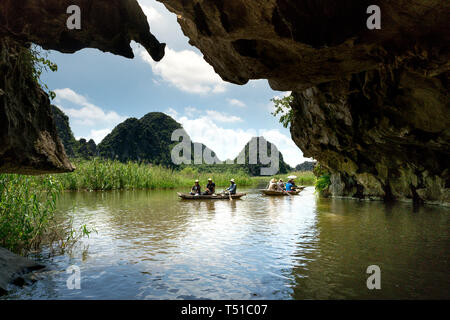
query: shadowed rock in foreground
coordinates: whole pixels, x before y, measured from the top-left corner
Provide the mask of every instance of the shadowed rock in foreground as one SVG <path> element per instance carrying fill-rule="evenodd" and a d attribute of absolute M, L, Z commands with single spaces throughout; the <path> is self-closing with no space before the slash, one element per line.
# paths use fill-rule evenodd
<path fill-rule="evenodd" d="M 245 84 L 250 79 L 266 78 L 274 90 L 292 90 L 294 97 L 291 130 L 292 138 L 307 157 L 313 157 L 332 172 L 330 190 L 333 195 L 365 198 L 411 200 L 450 205 L 450 121 L 449 86 L 450 2 L 441 0 L 395 1 L 341 0 L 279 0 L 257 1 L 238 0 L 228 1 L 191 1 L 161 0 L 171 12 L 176 13 L 184 34 L 190 38 L 190 43 L 201 50 L 205 59 L 223 79 L 238 84 Z M 378 5 L 381 9 L 381 30 L 369 30 L 366 25 L 369 5 Z"/>
<path fill-rule="evenodd" d="M 7 293 L 7 286 L 11 283 L 21 286 L 23 285 L 25 281 L 23 275 L 32 271 L 44 268 L 44 266 L 36 263 L 30 260 L 23 257 L 17 255 L 5 249 L 0 247 L 0 295 L 3 295 Z"/>

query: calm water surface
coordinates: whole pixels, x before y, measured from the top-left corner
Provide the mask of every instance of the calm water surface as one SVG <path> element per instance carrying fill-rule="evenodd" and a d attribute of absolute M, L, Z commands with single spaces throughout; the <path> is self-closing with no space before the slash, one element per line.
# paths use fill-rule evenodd
<path fill-rule="evenodd" d="M 449 239 L 450 209 L 428 206 L 415 210 L 408 204 L 385 205 L 379 202 L 362 202 L 351 200 L 317 199 L 312 188 L 308 188 L 298 196 L 280 198 L 263 196 L 255 190 L 246 190 L 249 194 L 241 200 L 191 201 L 178 199 L 174 191 L 85 192 L 64 194 L 58 208 L 62 219 L 74 215 L 76 225 L 85 224 L 99 231 L 83 241 L 71 252 L 50 258 L 43 252 L 35 257 L 48 267 L 35 275 L 40 280 L 23 288 L 13 287 L 11 293 L 6 299 L 268 299 L 317 299 L 450 298 L 450 244 Z M 368 290 L 366 286 L 368 265 L 378 265 L 381 269 L 381 290 Z M 81 268 L 81 290 L 69 290 L 65 284 L 69 276 L 65 271 L 72 264 Z"/>

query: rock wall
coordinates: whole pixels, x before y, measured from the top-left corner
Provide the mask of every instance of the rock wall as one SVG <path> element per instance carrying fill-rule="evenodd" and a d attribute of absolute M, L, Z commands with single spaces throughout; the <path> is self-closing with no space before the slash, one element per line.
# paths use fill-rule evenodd
<path fill-rule="evenodd" d="M 449 170 L 450 148 L 450 121 L 448 87 L 448 75 L 428 78 L 400 68 L 393 70 L 374 70 L 352 75 L 346 79 L 321 84 L 300 92 L 294 92 L 294 101 L 292 105 L 294 112 L 293 124 L 291 128 L 292 139 L 302 148 L 305 155 L 313 157 L 332 172 L 330 191 L 334 196 L 347 196 L 363 198 L 412 200 L 422 202 L 450 204 L 450 174 Z"/>
<path fill-rule="evenodd" d="M 19 43 L 9 38 L 1 38 L 0 43 L 0 172 L 34 174 L 50 172 L 65 172 L 74 170 L 66 155 L 64 148 L 57 135 L 56 129 L 54 125 L 48 96 L 40 87 L 32 76 L 30 55 L 28 50 Z"/>
<path fill-rule="evenodd" d="M 449 205 L 449 127 L 449 86 L 450 2 L 437 0 L 391 1 L 341 0 L 283 0 L 249 1 L 197 0 L 191 1 L 161 0 L 169 10 L 177 14 L 179 23 L 190 42 L 201 50 L 205 58 L 223 79 L 238 84 L 244 84 L 250 79 L 266 78 L 274 90 L 293 90 L 294 100 L 292 107 L 294 115 L 291 125 L 292 138 L 308 157 L 313 157 L 332 172 L 330 191 L 334 196 L 354 196 L 362 198 L 404 199 Z M 366 25 L 368 5 L 378 5 L 381 10 L 381 30 L 369 30 Z"/>
<path fill-rule="evenodd" d="M 23 275 L 32 271 L 44 268 L 44 266 L 23 257 L 17 255 L 11 252 L 4 248 L 0 247 L 0 296 L 7 293 L 8 285 L 11 283 L 21 286 L 26 282 Z"/>
<path fill-rule="evenodd" d="M 83 48 L 96 48 L 129 58 L 134 57 L 129 43 L 133 40 L 143 45 L 156 62 L 163 58 L 165 45 L 158 42 L 156 38 L 151 34 L 147 19 L 136 0 L 1 0 L 0 5 L 0 172 L 35 174 L 55 172 L 65 172 L 74 170 L 68 159 L 60 140 L 57 136 L 48 96 L 32 78 L 32 71 L 29 63 L 24 63 L 23 57 L 31 41 L 47 49 L 52 49 L 67 53 L 72 53 Z M 66 9 L 71 5 L 78 5 L 81 10 L 81 30 L 69 30 L 65 24 L 69 16 Z"/>

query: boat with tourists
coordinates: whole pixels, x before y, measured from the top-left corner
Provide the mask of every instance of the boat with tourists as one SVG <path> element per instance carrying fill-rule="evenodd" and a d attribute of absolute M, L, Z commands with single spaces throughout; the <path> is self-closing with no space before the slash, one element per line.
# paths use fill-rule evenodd
<path fill-rule="evenodd" d="M 185 193 L 177 192 L 178 196 L 183 199 L 195 200 L 199 200 L 212 199 L 210 200 L 219 199 L 230 199 L 230 197 L 233 199 L 239 199 L 244 196 L 246 195 L 246 193 L 226 194 L 217 194 L 207 195 L 197 194 L 193 195 L 188 193 Z"/>
<path fill-rule="evenodd" d="M 298 187 L 301 188 L 295 191 L 279 191 L 263 189 L 259 190 L 264 194 L 270 196 L 282 196 L 297 195 L 306 187 Z"/>

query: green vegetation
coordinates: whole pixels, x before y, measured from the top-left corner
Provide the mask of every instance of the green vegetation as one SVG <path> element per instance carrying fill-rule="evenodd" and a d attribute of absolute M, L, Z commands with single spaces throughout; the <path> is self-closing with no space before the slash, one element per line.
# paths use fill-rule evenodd
<path fill-rule="evenodd" d="M 94 230 L 90 230 L 86 225 L 82 225 L 77 229 L 73 229 L 73 221 L 63 224 L 58 221 L 55 212 L 57 202 L 62 191 L 62 187 L 55 176 L 50 175 L 40 176 L 28 176 L 13 174 L 0 174 L 0 246 L 8 249 L 19 254 L 23 254 L 31 250 L 36 250 L 43 245 L 48 245 L 52 251 L 56 249 L 63 250 L 70 248 L 81 238 L 90 235 Z"/>
<path fill-rule="evenodd" d="M 206 184 L 208 178 L 212 178 L 216 184 L 218 191 L 229 185 L 230 178 L 234 178 L 239 187 L 250 186 L 268 182 L 272 177 L 263 176 L 252 177 L 239 167 L 224 165 L 211 171 L 216 166 L 210 166 L 208 173 L 205 167 L 185 166 L 180 171 L 144 163 L 130 162 L 125 163 L 115 160 L 102 160 L 96 157 L 92 160 L 76 160 L 74 164 L 77 168 L 76 172 L 53 175 L 28 176 L 5 174 L 0 175 L 0 245 L 15 252 L 22 253 L 32 249 L 37 249 L 44 243 L 51 245 L 56 244 L 63 249 L 68 247 L 82 236 L 89 236 L 90 232 L 85 225 L 76 230 L 70 225 L 63 226 L 57 223 L 55 215 L 55 207 L 60 194 L 64 190 L 117 190 L 146 189 L 166 189 L 185 188 L 189 190 L 195 179 L 199 179 L 202 186 Z M 293 172 L 289 174 L 277 174 L 276 178 L 286 180 L 286 176 L 292 174 L 298 177 L 296 181 L 298 185 L 314 185 L 315 178 L 312 172 Z"/>
<path fill-rule="evenodd" d="M 321 194 L 324 194 L 328 189 L 331 183 L 330 179 L 331 175 L 326 169 L 319 164 L 317 164 L 314 169 L 313 173 L 317 178 L 315 185 L 316 190 Z"/>
<path fill-rule="evenodd" d="M 4 247 L 16 252 L 20 252 L 26 250 L 39 247 L 45 235 L 49 225 L 53 221 L 56 202 L 61 191 L 59 186 L 51 176 L 45 177 L 33 177 L 17 175 L 2 174 L 0 177 L 0 246 Z"/>
<path fill-rule="evenodd" d="M 206 183 L 208 178 L 212 178 L 218 187 L 225 187 L 229 185 L 230 178 L 234 178 L 236 182 L 239 186 L 251 186 L 263 181 L 267 181 L 272 177 L 252 177 L 240 168 L 237 169 L 233 166 L 222 165 L 220 169 L 205 171 L 205 168 L 201 166 L 186 166 L 180 170 L 176 170 L 144 163 L 131 162 L 123 163 L 116 160 L 106 160 L 95 158 L 92 160 L 76 160 L 74 163 L 77 169 L 74 172 L 54 175 L 53 180 L 65 190 L 91 190 L 95 191 L 104 190 L 160 189 L 191 188 L 195 179 L 199 179 L 202 185 Z M 299 177 L 296 180 L 298 184 L 305 185 L 313 185 L 315 181 L 314 175 L 310 172 L 295 172 L 291 173 Z M 275 177 L 286 179 L 286 175 L 280 174 Z M 35 177 L 36 180 L 43 179 L 39 177 Z M 210 166 L 209 169 L 216 167 Z"/>
<path fill-rule="evenodd" d="M 160 112 L 150 112 L 140 119 L 130 118 L 116 126 L 110 134 L 106 136 L 98 146 L 99 155 L 103 158 L 114 160 L 118 160 L 122 162 L 135 161 L 139 162 L 143 161 L 158 165 L 162 165 L 166 167 L 173 167 L 171 156 L 171 151 L 174 145 L 178 143 L 171 140 L 172 133 L 177 129 L 182 129 L 181 125 L 169 116 Z"/>
<path fill-rule="evenodd" d="M 280 119 L 279 120 L 282 125 L 286 128 L 289 126 L 292 121 L 293 114 L 292 111 L 291 104 L 293 101 L 293 97 L 294 96 L 291 95 L 280 98 L 273 98 L 270 100 L 274 103 L 275 107 L 275 111 L 271 113 L 274 116 L 280 115 Z"/>
<path fill-rule="evenodd" d="M 35 45 L 31 45 L 29 49 L 25 49 L 22 51 L 20 59 L 27 65 L 28 65 L 31 71 L 27 74 L 30 74 L 32 78 L 43 90 L 47 92 L 51 99 L 55 99 L 55 93 L 49 89 L 47 85 L 41 80 L 41 76 L 43 72 L 51 71 L 56 72 L 58 68 L 56 64 L 47 59 L 48 53 L 44 51 Z"/>
<path fill-rule="evenodd" d="M 261 176 L 261 168 L 270 166 L 270 164 L 262 164 L 260 160 L 260 152 L 259 147 L 260 139 L 264 139 L 261 141 L 266 141 L 266 148 L 267 156 L 270 157 L 272 148 L 277 149 L 275 145 L 268 141 L 263 137 L 254 137 L 248 142 L 240 153 L 245 152 L 245 164 L 239 165 L 245 172 L 252 176 Z M 288 164 L 284 162 L 283 156 L 281 152 L 279 152 L 279 168 L 278 172 L 281 174 L 287 174 L 292 168 Z M 256 157 L 258 164 L 250 164 L 249 153 L 250 143 L 254 142 L 257 147 Z M 234 160 L 236 161 L 238 157 Z"/>
<path fill-rule="evenodd" d="M 182 187 L 188 188 L 192 186 L 195 179 L 199 179 L 204 185 L 209 177 L 213 178 L 217 186 L 229 186 L 229 178 L 234 178 L 237 184 L 244 186 L 252 185 L 252 178 L 242 172 L 214 172 L 212 173 L 200 172 L 194 167 L 186 167 L 182 170 L 175 170 L 159 166 L 143 163 L 131 162 L 123 163 L 116 160 L 106 160 L 95 158 L 92 160 L 78 160 L 74 162 L 77 169 L 71 173 L 60 174 L 55 177 L 65 190 L 120 190 L 143 189 L 172 189 Z"/>

